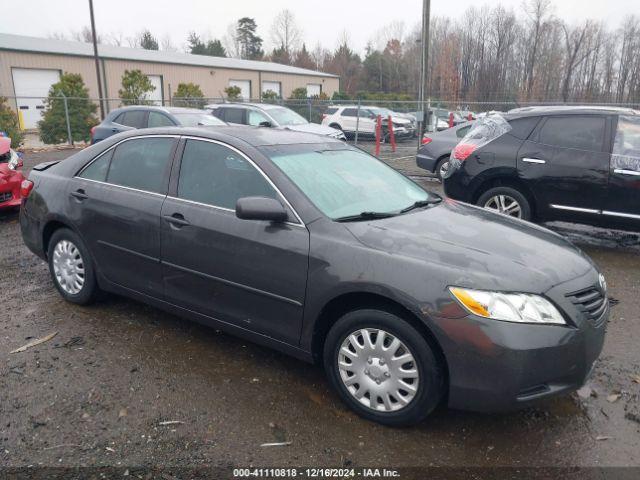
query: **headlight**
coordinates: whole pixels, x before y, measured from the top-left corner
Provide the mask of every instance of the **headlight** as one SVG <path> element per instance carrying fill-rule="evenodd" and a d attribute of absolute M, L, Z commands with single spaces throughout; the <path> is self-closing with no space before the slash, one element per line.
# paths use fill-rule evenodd
<path fill-rule="evenodd" d="M 457 287 L 449 287 L 450 292 L 469 312 L 485 318 L 520 323 L 554 324 L 561 325 L 567 324 L 558 309 L 550 302 L 541 296 L 522 293 L 506 293 L 465 289 Z"/>

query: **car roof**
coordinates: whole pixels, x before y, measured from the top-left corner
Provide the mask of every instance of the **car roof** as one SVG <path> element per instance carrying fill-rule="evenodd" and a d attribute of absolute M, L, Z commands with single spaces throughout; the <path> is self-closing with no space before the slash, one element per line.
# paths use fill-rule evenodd
<path fill-rule="evenodd" d="M 284 105 L 275 104 L 271 103 L 243 102 L 224 102 L 226 103 L 214 104 L 210 104 L 205 106 L 205 108 L 233 107 L 251 107 L 258 108 L 266 110 L 276 108 L 289 108 Z"/>
<path fill-rule="evenodd" d="M 210 115 L 207 111 L 199 109 L 194 108 L 174 107 L 170 107 L 150 105 L 132 105 L 130 106 L 126 106 L 115 109 L 110 112 L 111 114 L 124 112 L 130 110 L 140 110 L 155 111 L 173 114 L 190 113 L 200 113 Z"/>
<path fill-rule="evenodd" d="M 550 106 L 531 106 L 512 109 L 506 113 L 510 116 L 515 116 L 546 115 L 579 114 L 600 114 L 604 113 L 634 115 L 640 115 L 640 111 L 628 108 L 613 106 L 581 105 L 554 105 Z"/>
<path fill-rule="evenodd" d="M 220 126 L 194 127 L 163 127 L 132 130 L 119 134 L 123 138 L 130 136 L 169 135 L 193 136 L 223 141 L 231 139 L 239 140 L 253 146 L 312 144 L 322 144 L 331 143 L 342 144 L 342 141 L 325 136 L 315 134 L 270 128 L 239 125 Z"/>

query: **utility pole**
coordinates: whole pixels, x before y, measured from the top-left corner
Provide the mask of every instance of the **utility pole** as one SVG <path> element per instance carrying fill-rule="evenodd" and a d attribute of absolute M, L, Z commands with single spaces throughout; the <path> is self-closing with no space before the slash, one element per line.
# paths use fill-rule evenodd
<path fill-rule="evenodd" d="M 421 47 L 421 64 L 420 79 L 419 98 L 420 108 L 423 113 L 420 132 L 418 138 L 418 148 L 420 147 L 423 133 L 425 132 L 429 121 L 429 112 L 427 107 L 428 91 L 428 77 L 427 73 L 428 67 L 429 39 L 430 7 L 430 0 L 423 0 L 422 24 Z"/>
<path fill-rule="evenodd" d="M 103 102 L 103 98 L 102 85 L 101 81 L 98 51 L 97 42 L 97 37 L 95 25 L 93 5 L 93 0 L 89 0 L 90 16 L 92 35 L 94 55 L 96 74 L 98 89 L 99 102 L 100 108 L 101 120 L 105 118 L 105 111 Z"/>

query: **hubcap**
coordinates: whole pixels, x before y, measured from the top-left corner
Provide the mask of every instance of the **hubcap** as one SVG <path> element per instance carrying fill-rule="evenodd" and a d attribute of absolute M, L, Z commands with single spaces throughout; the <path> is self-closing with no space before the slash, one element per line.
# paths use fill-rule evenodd
<path fill-rule="evenodd" d="M 449 161 L 444 161 L 440 167 L 440 176 L 441 178 L 445 178 L 450 166 Z"/>
<path fill-rule="evenodd" d="M 79 293 L 84 285 L 85 277 L 85 273 L 83 260 L 79 250 L 73 243 L 67 240 L 62 240 L 56 244 L 53 253 L 53 267 L 55 278 L 62 289 L 67 293 L 74 295 Z"/>
<path fill-rule="evenodd" d="M 363 405 L 373 410 L 390 412 L 399 410 L 407 406 L 414 398 L 417 393 L 419 384 L 419 375 L 416 362 L 412 353 L 404 343 L 390 333 L 379 329 L 369 328 L 355 331 L 346 337 L 341 346 L 338 355 L 338 365 L 341 379 L 349 393 Z"/>
<path fill-rule="evenodd" d="M 502 214 L 518 218 L 522 218 L 522 211 L 521 206 L 517 200 L 508 195 L 495 195 L 487 200 L 484 206 L 485 208 L 496 211 Z"/>

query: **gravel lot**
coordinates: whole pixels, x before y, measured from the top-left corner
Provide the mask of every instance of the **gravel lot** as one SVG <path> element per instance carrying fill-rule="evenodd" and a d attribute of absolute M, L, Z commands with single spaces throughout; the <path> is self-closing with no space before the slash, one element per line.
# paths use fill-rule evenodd
<path fill-rule="evenodd" d="M 640 235 L 566 224 L 550 225 L 586 250 L 604 271 L 614 303 L 606 343 L 589 388 L 579 394 L 552 400 L 521 412 L 499 415 L 485 415 L 441 409 L 416 428 L 390 429 L 363 420 L 348 411 L 328 388 L 321 369 L 123 298 L 111 297 L 89 308 L 66 304 L 53 288 L 45 263 L 31 254 L 22 243 L 16 213 L 0 214 L 0 271 L 2 275 L 0 327 L 0 465 L 7 466 L 238 466 L 494 466 L 640 466 L 640 376 L 640 324 L 637 305 L 640 288 Z M 382 156 L 387 162 L 436 192 L 441 185 L 415 166 L 415 144 L 404 143 L 394 155 L 385 146 Z M 67 157 L 72 151 L 26 154 L 26 169 L 42 161 Z M 20 353 L 8 353 L 26 342 L 56 332 L 54 339 Z M 292 442 L 288 447 L 260 447 L 264 442 Z"/>

